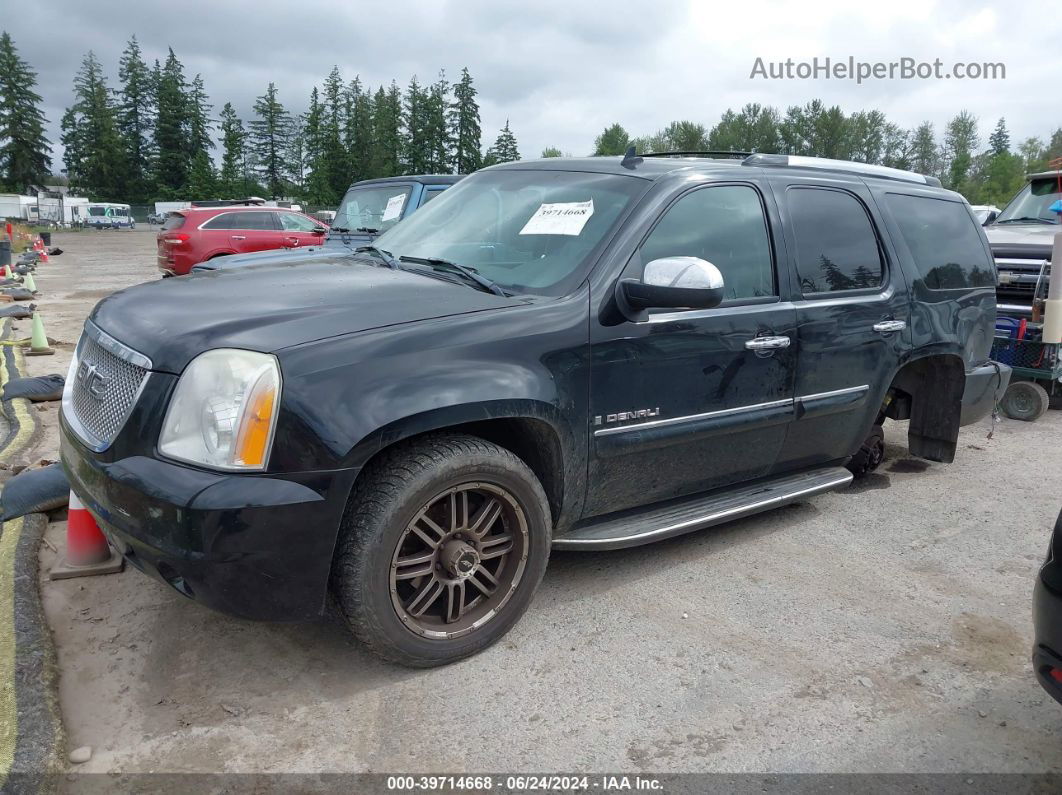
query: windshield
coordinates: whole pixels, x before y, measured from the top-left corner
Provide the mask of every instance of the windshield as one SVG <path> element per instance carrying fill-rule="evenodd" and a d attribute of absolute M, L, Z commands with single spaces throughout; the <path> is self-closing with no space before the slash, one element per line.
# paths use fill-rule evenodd
<path fill-rule="evenodd" d="M 1018 219 L 1037 219 L 1041 222 L 1059 223 L 1059 215 L 1049 210 L 1050 206 L 1061 198 L 1058 188 L 1058 181 L 1052 178 L 1034 180 L 1023 188 L 999 215 L 995 223 L 999 224 L 1011 220 L 1018 223 Z M 1036 223 L 1036 220 L 1028 220 L 1029 223 Z"/>
<path fill-rule="evenodd" d="M 388 185 L 357 187 L 350 189 L 345 195 L 336 213 L 332 226 L 352 232 L 370 230 L 374 232 L 383 232 L 396 224 L 401 218 L 411 190 L 410 186 Z"/>
<path fill-rule="evenodd" d="M 613 225 L 635 196 L 648 187 L 644 180 L 627 176 L 563 171 L 506 169 L 478 173 L 463 180 L 375 243 L 396 257 L 440 258 L 469 268 L 508 291 L 561 295 L 571 290 L 585 275 L 584 267 L 595 248 L 606 240 Z"/>

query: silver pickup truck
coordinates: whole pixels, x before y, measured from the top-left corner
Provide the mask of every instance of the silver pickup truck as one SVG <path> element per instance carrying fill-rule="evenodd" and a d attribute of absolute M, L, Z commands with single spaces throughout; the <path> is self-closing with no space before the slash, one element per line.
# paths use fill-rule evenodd
<path fill-rule="evenodd" d="M 1021 316 L 1030 314 L 1033 295 L 1044 264 L 1051 256 L 1053 238 L 1059 227 L 1059 215 L 1049 208 L 1062 197 L 1059 191 L 1059 173 L 1055 171 L 1028 174 L 1026 184 L 995 219 L 984 227 L 994 257 L 999 279 L 997 291 L 999 314 L 1004 315 Z"/>

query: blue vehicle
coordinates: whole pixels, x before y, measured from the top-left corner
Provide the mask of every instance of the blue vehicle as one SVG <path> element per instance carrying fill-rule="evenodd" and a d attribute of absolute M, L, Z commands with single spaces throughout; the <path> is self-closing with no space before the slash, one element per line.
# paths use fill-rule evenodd
<path fill-rule="evenodd" d="M 222 269 L 269 263 L 299 264 L 334 256 L 338 250 L 350 250 L 370 244 L 373 240 L 463 178 L 463 175 L 412 175 L 361 181 L 353 184 L 344 196 L 326 238 L 320 246 L 303 247 L 297 250 L 282 249 L 218 257 L 194 266 L 192 272 Z"/>

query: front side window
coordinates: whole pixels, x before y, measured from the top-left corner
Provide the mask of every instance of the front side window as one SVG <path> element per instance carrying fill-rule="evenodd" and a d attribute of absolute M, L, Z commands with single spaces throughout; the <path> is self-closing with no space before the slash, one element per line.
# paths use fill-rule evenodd
<path fill-rule="evenodd" d="M 885 201 L 897 223 L 925 286 L 931 289 L 960 289 L 974 287 L 994 287 L 996 282 L 993 264 L 982 243 L 978 228 L 964 204 L 957 202 L 920 196 L 888 193 Z"/>
<path fill-rule="evenodd" d="M 734 185 L 702 188 L 685 195 L 669 208 L 642 245 L 640 255 L 643 265 L 655 259 L 674 256 L 698 257 L 715 265 L 723 275 L 725 300 L 776 296 L 774 271 L 766 221 L 761 200 L 756 190 L 748 186 Z"/>
<path fill-rule="evenodd" d="M 292 213 L 281 213 L 280 217 L 283 229 L 287 231 L 310 232 L 318 225 L 306 217 Z"/>
<path fill-rule="evenodd" d="M 334 224 L 338 231 L 356 232 L 371 234 L 383 232 L 395 225 L 401 218 L 411 191 L 411 187 L 399 185 L 382 185 L 357 188 L 353 188 L 347 192 L 338 208 Z"/>
<path fill-rule="evenodd" d="M 881 286 L 884 269 L 877 238 L 869 216 L 863 204 L 852 194 L 836 190 L 813 188 L 792 188 L 786 193 L 796 244 L 797 266 L 802 293 L 809 294 L 872 288 Z"/>
<path fill-rule="evenodd" d="M 106 215 L 106 208 L 97 206 L 92 206 L 88 208 L 88 212 L 90 216 L 102 217 Z"/>
<path fill-rule="evenodd" d="M 595 249 L 609 237 L 615 224 L 634 198 L 646 190 L 650 182 L 630 175 L 508 168 L 495 171 L 482 171 L 464 179 L 377 240 L 376 245 L 397 257 L 442 258 L 474 269 L 507 291 L 557 295 L 567 294 L 585 277 Z"/>

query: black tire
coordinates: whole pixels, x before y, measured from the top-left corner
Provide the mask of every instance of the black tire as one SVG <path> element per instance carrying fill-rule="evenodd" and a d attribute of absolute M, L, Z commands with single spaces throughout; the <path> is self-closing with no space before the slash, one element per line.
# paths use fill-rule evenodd
<path fill-rule="evenodd" d="M 1014 381 L 1008 387 L 1001 402 L 1001 409 L 1005 415 L 1013 419 L 1030 422 L 1038 419 L 1048 410 L 1050 399 L 1044 387 L 1034 381 Z"/>
<path fill-rule="evenodd" d="M 872 472 L 878 468 L 885 459 L 885 447 L 883 429 L 880 424 L 876 424 L 857 452 L 845 466 L 857 478 L 861 477 Z"/>
<path fill-rule="evenodd" d="M 529 467 L 510 451 L 477 437 L 465 435 L 438 435 L 395 446 L 359 478 L 343 518 L 330 583 L 337 605 L 357 639 L 382 658 L 412 667 L 430 667 L 447 664 L 479 652 L 506 634 L 526 611 L 546 569 L 550 550 L 552 526 L 549 505 L 541 485 Z M 485 618 L 453 637 L 437 637 L 452 625 L 441 623 L 435 637 L 426 636 L 421 618 L 413 618 L 401 601 L 401 587 L 421 587 L 416 579 L 395 582 L 403 545 L 416 540 L 409 532 L 426 512 L 451 493 L 473 493 L 480 488 L 496 491 L 507 512 L 491 523 L 501 522 L 502 531 L 521 539 L 521 548 L 505 554 L 494 573 L 499 576 L 503 565 L 520 567 L 510 588 L 497 587 L 496 598 L 503 600 Z M 440 566 L 444 544 L 440 543 L 424 580 L 450 575 Z M 472 524 L 468 496 L 464 504 L 464 527 Z M 479 597 L 484 602 L 477 610 L 489 608 L 491 598 Z M 449 618 L 431 617 L 422 620 L 449 621 Z M 454 507 L 454 526 L 460 524 Z M 517 529 L 509 529 L 510 517 Z M 461 600 L 466 589 L 461 581 Z"/>

